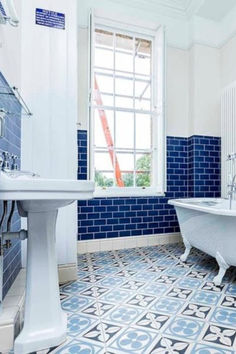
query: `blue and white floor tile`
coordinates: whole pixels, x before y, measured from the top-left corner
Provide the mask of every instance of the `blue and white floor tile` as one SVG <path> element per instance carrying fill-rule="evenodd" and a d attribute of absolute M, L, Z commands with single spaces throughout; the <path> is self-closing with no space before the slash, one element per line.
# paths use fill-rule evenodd
<path fill-rule="evenodd" d="M 196 250 L 192 251 L 186 263 L 181 262 L 179 257 L 183 252 L 182 244 L 169 245 L 131 249 L 82 255 L 78 256 L 78 281 L 61 286 L 61 295 L 62 307 L 68 314 L 68 337 L 66 343 L 50 352 L 56 354 L 123 354 L 127 353 L 144 354 L 229 354 L 236 353 L 236 268 L 230 268 L 221 286 L 215 286 L 212 281 L 217 271 L 217 263 L 213 258 Z"/>

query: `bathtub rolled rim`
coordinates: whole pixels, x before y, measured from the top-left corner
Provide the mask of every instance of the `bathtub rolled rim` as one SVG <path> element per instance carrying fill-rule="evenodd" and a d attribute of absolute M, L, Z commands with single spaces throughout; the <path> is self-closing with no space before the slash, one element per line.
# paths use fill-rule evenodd
<path fill-rule="evenodd" d="M 220 198 L 181 198 L 179 199 L 170 199 L 168 200 L 168 204 L 178 207 L 180 207 L 188 209 L 196 210 L 207 213 L 219 215 L 232 216 L 236 216 L 236 203 L 234 200 L 233 205 L 233 207 L 230 211 L 229 206 L 229 201 L 228 199 Z M 203 205 L 204 202 L 212 202 L 217 204 L 214 206 Z"/>

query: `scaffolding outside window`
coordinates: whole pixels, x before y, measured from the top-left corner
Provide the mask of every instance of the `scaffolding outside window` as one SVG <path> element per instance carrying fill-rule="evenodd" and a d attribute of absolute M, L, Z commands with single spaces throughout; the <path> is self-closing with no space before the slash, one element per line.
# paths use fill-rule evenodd
<path fill-rule="evenodd" d="M 132 192 L 142 190 L 141 195 L 145 194 L 145 190 L 157 190 L 158 143 L 157 122 L 158 118 L 157 107 L 154 97 L 156 91 L 155 84 L 156 68 L 154 42 L 153 37 L 146 36 L 117 29 L 113 29 L 95 25 L 93 32 L 91 78 L 91 100 L 90 104 L 91 124 L 91 163 L 90 168 L 91 176 L 95 181 L 97 189 L 105 195 L 110 193 L 126 195 L 132 195 Z"/>

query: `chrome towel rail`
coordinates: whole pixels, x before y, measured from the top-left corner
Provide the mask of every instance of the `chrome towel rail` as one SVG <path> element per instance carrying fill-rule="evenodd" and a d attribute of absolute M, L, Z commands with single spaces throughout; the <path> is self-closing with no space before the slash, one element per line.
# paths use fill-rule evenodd
<path fill-rule="evenodd" d="M 33 114 L 29 108 L 25 101 L 21 95 L 18 88 L 14 86 L 13 87 L 5 86 L 0 86 L 0 96 L 3 95 L 9 95 L 15 98 L 20 104 L 24 112 L 21 113 L 24 114 L 28 116 L 32 116 Z M 6 114 L 14 115 L 20 113 L 8 111 L 1 109 L 0 108 L 0 112 L 4 112 Z"/>

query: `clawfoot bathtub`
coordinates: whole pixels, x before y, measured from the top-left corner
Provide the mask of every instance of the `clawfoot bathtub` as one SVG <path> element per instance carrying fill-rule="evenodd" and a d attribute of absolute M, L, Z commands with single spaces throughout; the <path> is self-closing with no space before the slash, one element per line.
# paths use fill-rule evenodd
<path fill-rule="evenodd" d="M 169 200 L 169 204 L 173 205 L 176 211 L 185 248 L 185 252 L 181 257 L 181 261 L 186 261 L 192 247 L 195 247 L 208 254 L 216 258 L 219 266 L 219 271 L 213 280 L 216 285 L 220 285 L 227 269 L 231 266 L 236 266 L 236 202 L 233 202 L 232 209 L 229 209 L 229 200 L 224 199 L 198 198 L 193 198 L 189 199 L 183 199 Z"/>

